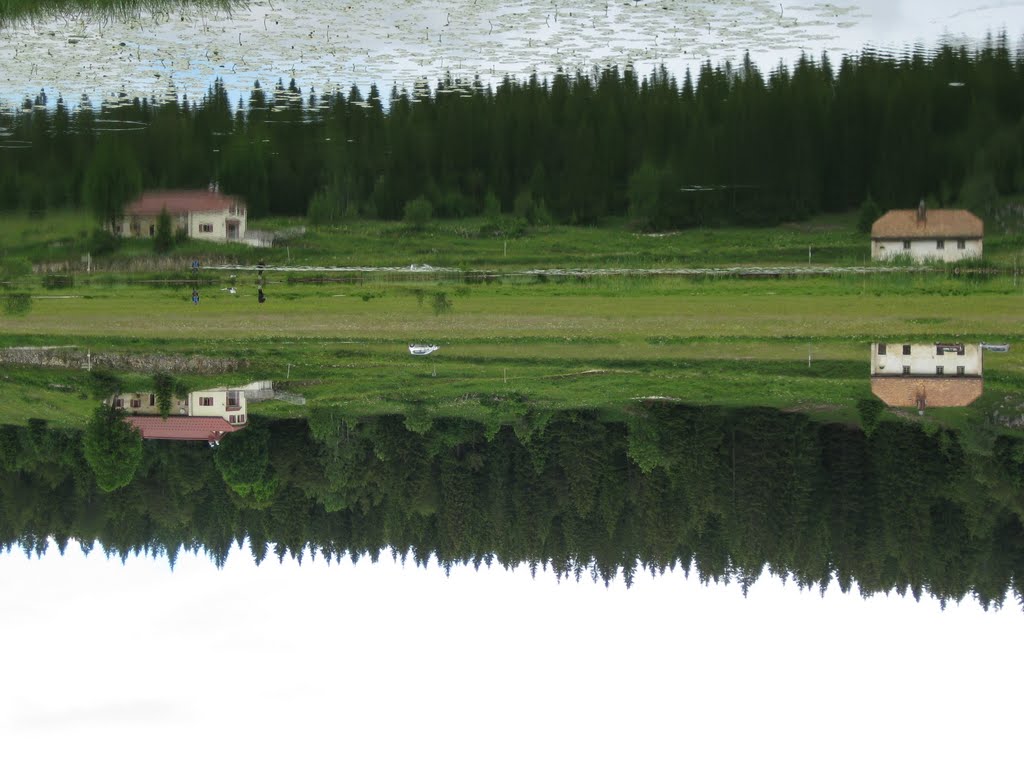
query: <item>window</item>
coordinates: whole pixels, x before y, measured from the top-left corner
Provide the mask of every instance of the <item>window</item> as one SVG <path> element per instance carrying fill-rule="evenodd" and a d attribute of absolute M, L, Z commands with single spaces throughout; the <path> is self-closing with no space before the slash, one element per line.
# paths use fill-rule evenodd
<path fill-rule="evenodd" d="M 903 250 L 906 251 L 910 251 L 911 249 L 911 241 L 909 240 L 904 240 L 903 243 Z"/>
<path fill-rule="evenodd" d="M 943 250 L 945 241 L 941 239 L 940 239 L 936 241 L 936 249 L 939 250 Z"/>
<path fill-rule="evenodd" d="M 911 353 L 911 345 L 907 344 L 905 344 L 902 348 L 902 354 L 905 355 L 910 355 Z"/>
<path fill-rule="evenodd" d="M 122 398 L 116 398 L 115 401 L 115 407 L 118 408 L 123 408 L 123 404 L 124 402 Z"/>
<path fill-rule="evenodd" d="M 956 371 L 958 376 L 962 376 L 965 375 L 965 366 L 960 365 L 962 366 L 957 366 L 957 367 Z"/>
<path fill-rule="evenodd" d="M 212 397 L 199 397 L 199 406 L 213 406 L 213 402 L 214 398 Z"/>
<path fill-rule="evenodd" d="M 213 233 L 213 224 L 199 224 L 199 231 L 205 233 Z"/>
<path fill-rule="evenodd" d="M 149 224 L 149 235 L 154 237 L 155 233 L 155 225 L 151 224 L 150 226 Z"/>
<path fill-rule="evenodd" d="M 879 343 L 878 346 L 878 355 L 886 355 L 887 345 L 884 343 Z"/>
<path fill-rule="evenodd" d="M 150 393 L 149 398 L 149 405 L 154 407 L 155 403 L 155 394 Z"/>
<path fill-rule="evenodd" d="M 910 366 L 906 365 L 902 366 L 902 371 L 903 375 L 909 375 L 910 373 Z"/>
<path fill-rule="evenodd" d="M 964 239 L 958 239 L 957 242 L 957 250 L 961 250 L 965 249 L 966 244 Z"/>
<path fill-rule="evenodd" d="M 939 356 L 943 356 L 944 354 L 944 350 L 943 346 L 940 345 L 936 347 L 936 355 Z"/>
<path fill-rule="evenodd" d="M 957 350 L 957 355 L 960 356 L 964 356 L 965 354 L 965 347 L 962 345 L 960 345 Z"/>
<path fill-rule="evenodd" d="M 141 406 L 141 399 L 132 399 L 130 402 L 131 408 L 135 409 L 136 408 L 140 408 Z"/>
<path fill-rule="evenodd" d="M 944 373 L 944 366 L 936 366 L 936 375 L 943 375 Z"/>

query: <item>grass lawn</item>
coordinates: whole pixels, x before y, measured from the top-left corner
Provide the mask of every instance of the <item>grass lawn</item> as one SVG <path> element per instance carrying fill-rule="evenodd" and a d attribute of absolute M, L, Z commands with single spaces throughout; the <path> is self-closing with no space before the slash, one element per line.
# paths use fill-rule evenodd
<path fill-rule="evenodd" d="M 475 270 L 518 270 L 535 268 L 598 267 L 638 268 L 735 266 L 740 265 L 807 266 L 809 251 L 812 266 L 863 266 L 870 249 L 868 236 L 855 231 L 854 215 L 832 215 L 771 228 L 690 229 L 675 232 L 641 233 L 630 230 L 624 221 L 611 220 L 597 227 L 548 226 L 527 228 L 515 236 L 505 236 L 484 218 L 433 221 L 419 233 L 398 222 L 356 220 L 336 227 L 309 227 L 305 233 L 271 249 L 193 241 L 177 246 L 168 257 L 154 257 L 151 241 L 125 239 L 116 254 L 93 258 L 94 267 L 108 271 L 171 271 L 184 269 L 194 257 L 206 264 L 253 264 L 333 266 L 405 266 L 419 264 Z M 10 214 L 0 215 L 0 259 L 21 258 L 39 264 L 80 269 L 89 250 L 88 235 L 94 225 L 85 213 L 74 211 L 53 211 L 41 218 Z M 996 234 L 987 237 L 985 266 L 1011 267 L 1024 248 L 1024 236 Z M 305 225 L 304 220 L 275 219 L 249 222 L 252 228 L 279 230 Z M 511 219 L 504 219 L 499 226 L 514 229 Z"/>
<path fill-rule="evenodd" d="M 806 410 L 826 418 L 855 421 L 855 401 L 869 395 L 867 348 L 869 341 L 993 340 L 1014 343 L 1011 354 L 986 356 L 986 389 L 993 392 L 1024 392 L 1024 361 L 1018 351 L 1024 340 L 1024 284 L 1015 285 L 1012 277 L 973 279 L 935 274 L 766 279 L 595 278 L 546 280 L 512 278 L 483 283 L 401 282 L 389 277 L 352 284 L 293 284 L 282 275 L 268 275 L 265 304 L 258 305 L 253 275 L 236 280 L 237 295 L 227 294 L 228 281 L 202 285 L 200 306 L 191 305 L 191 284 L 142 283 L 78 274 L 73 285 L 50 291 L 34 280 L 32 308 L 24 316 L 0 316 L 0 346 L 74 344 L 96 351 L 189 353 L 245 360 L 243 372 L 216 376 L 183 376 L 190 385 L 239 383 L 269 377 L 306 396 L 310 406 L 337 406 L 351 413 L 412 412 L 431 415 L 458 414 L 494 421 L 514 420 L 524 407 L 620 407 L 638 397 L 668 397 L 696 403 L 755 404 Z M 85 372 L 10 368 L 2 373 L 0 420 L 20 422 L 34 415 L 65 423 L 81 423 L 91 409 Z M 426 358 L 411 357 L 405 347 L 410 342 L 437 342 L 442 350 Z M 276 402 L 256 406 L 271 415 L 304 413 L 301 407 Z"/>

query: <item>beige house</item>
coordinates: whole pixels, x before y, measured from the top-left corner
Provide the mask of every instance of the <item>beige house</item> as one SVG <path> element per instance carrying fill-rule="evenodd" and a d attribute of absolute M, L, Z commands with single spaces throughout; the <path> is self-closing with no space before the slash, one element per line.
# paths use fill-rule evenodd
<path fill-rule="evenodd" d="M 982 220 L 967 210 L 943 209 L 928 211 L 923 200 L 917 209 L 891 210 L 875 221 L 871 229 L 872 258 L 876 260 L 889 260 L 901 256 L 909 256 L 916 262 L 931 260 L 949 262 L 982 257 L 984 226 Z"/>
<path fill-rule="evenodd" d="M 966 406 L 975 401 L 983 392 L 983 352 L 980 344 L 946 343 L 927 344 L 885 343 L 871 344 L 871 392 L 889 406 L 915 407 L 922 413 L 926 407 Z"/>
<path fill-rule="evenodd" d="M 183 232 L 189 238 L 221 242 L 242 241 L 245 237 L 247 220 L 245 203 L 239 198 L 221 194 L 215 185 L 206 190 L 157 190 L 146 192 L 126 206 L 122 216 L 113 224 L 113 232 L 124 237 L 154 237 L 160 212 L 165 209 L 171 218 L 173 230 L 177 233 Z"/>
<path fill-rule="evenodd" d="M 172 420 L 187 417 L 218 418 L 234 429 L 240 428 L 247 423 L 247 405 L 244 389 L 219 388 L 192 392 L 184 399 L 173 398 L 171 406 Z M 156 394 L 151 392 L 118 394 L 113 401 L 115 407 L 126 411 L 133 416 L 159 416 L 159 409 Z M 109 405 L 112 401 L 108 400 L 104 402 Z"/>

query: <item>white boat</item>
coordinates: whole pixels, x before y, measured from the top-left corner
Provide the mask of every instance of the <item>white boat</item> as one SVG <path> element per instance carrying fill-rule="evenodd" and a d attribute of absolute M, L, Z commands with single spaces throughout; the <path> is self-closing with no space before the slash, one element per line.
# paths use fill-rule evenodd
<path fill-rule="evenodd" d="M 438 350 L 439 346 L 435 345 L 421 344 L 409 344 L 409 353 L 415 356 L 423 356 L 428 355 Z"/>

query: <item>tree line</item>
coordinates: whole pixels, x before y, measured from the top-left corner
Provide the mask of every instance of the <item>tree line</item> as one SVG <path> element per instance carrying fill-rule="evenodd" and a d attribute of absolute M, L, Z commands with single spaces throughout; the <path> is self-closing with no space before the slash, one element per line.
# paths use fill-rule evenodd
<path fill-rule="evenodd" d="M 616 420 L 591 411 L 523 412 L 514 423 L 501 426 L 418 415 L 349 419 L 333 410 L 315 410 L 308 421 L 253 419 L 246 429 L 227 436 L 216 450 L 202 444 L 146 441 L 134 472 L 116 492 L 103 492 L 83 451 L 89 436 L 32 422 L 28 427 L 0 427 L 0 547 L 41 554 L 52 539 L 62 551 L 71 541 L 121 558 L 138 552 L 166 556 L 172 563 L 181 551 L 204 551 L 219 565 L 236 543 L 247 546 L 258 563 L 268 556 L 378 557 L 390 554 L 422 564 L 435 558 L 446 569 L 459 562 L 550 570 L 560 578 L 632 579 L 638 567 L 658 573 L 677 568 L 705 580 L 731 580 L 745 590 L 767 570 L 810 588 L 858 585 L 862 592 L 928 593 L 946 602 L 972 596 L 986 606 L 1000 606 L 1008 593 L 1021 600 L 1024 575 L 1024 440 L 982 430 L 971 436 L 883 418 L 866 431 L 847 425 L 812 421 L 804 415 L 753 408 L 733 410 L 651 402 Z"/>
<path fill-rule="evenodd" d="M 946 46 L 930 52 L 888 58 L 867 52 L 839 61 L 806 57 L 765 75 L 746 57 L 738 65 L 706 63 L 680 81 L 662 68 L 641 77 L 629 67 L 489 84 L 449 80 L 383 95 L 378 90 L 320 93 L 280 81 L 272 88 L 255 87 L 234 105 L 219 79 L 199 99 L 172 93 L 168 99 L 119 99 L 94 105 L 84 95 L 74 108 L 44 92 L 2 117 L 4 173 L 0 177 L 0 210 L 89 205 L 101 218 L 140 188 L 203 187 L 213 181 L 247 199 L 250 216 L 310 214 L 316 222 L 332 222 L 351 216 L 399 218 L 411 201 L 424 199 L 439 217 L 506 213 L 530 222 L 594 223 L 607 216 L 627 217 L 638 226 L 652 228 L 726 224 L 768 224 L 871 203 L 882 207 L 914 207 L 923 196 L 936 205 L 962 204 L 982 212 L 1000 196 L 1024 191 L 1024 54 L 1012 52 L 1004 34 L 976 50 Z"/>

